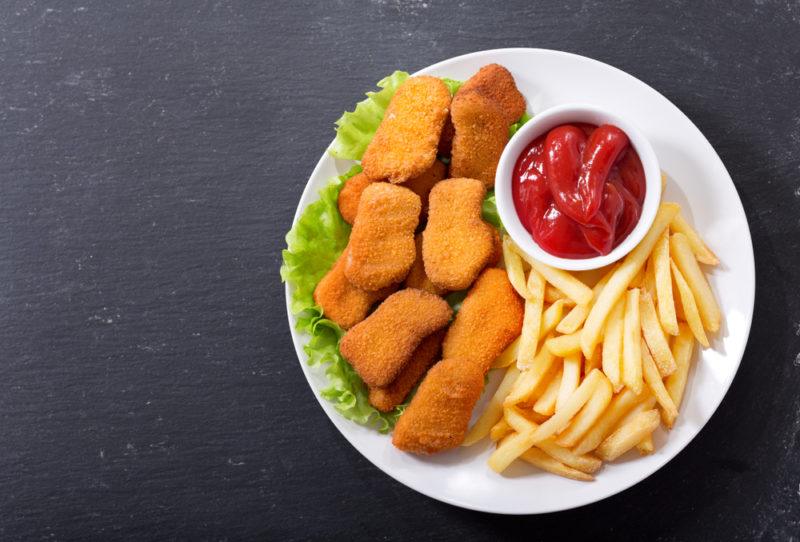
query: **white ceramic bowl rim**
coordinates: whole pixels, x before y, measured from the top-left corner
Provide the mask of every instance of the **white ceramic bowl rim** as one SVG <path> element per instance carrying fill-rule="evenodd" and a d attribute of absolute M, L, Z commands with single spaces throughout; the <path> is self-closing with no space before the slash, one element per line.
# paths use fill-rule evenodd
<path fill-rule="evenodd" d="M 641 241 L 653 223 L 661 196 L 661 180 L 660 169 L 656 155 L 650 143 L 634 124 L 609 110 L 595 105 L 576 103 L 568 103 L 549 108 L 537 114 L 512 137 L 501 156 L 496 173 L 495 190 L 498 212 L 505 228 L 515 243 L 528 255 L 539 261 L 556 268 L 575 271 L 600 268 L 621 259 Z M 640 219 L 629 235 L 607 255 L 581 259 L 562 258 L 549 253 L 539 246 L 522 224 L 516 211 L 512 195 L 512 179 L 516 161 L 527 145 L 541 135 L 561 124 L 584 122 L 597 125 L 612 124 L 624 131 L 641 160 L 645 174 L 646 192 Z"/>

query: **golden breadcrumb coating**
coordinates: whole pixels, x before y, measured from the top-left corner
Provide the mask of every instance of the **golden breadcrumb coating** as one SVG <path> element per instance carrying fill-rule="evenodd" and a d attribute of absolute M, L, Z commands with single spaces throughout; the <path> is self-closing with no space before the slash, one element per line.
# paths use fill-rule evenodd
<path fill-rule="evenodd" d="M 526 109 L 526 102 L 524 97 L 518 90 L 512 74 L 503 66 L 496 64 L 490 64 L 483 67 L 460 87 L 457 94 L 467 94 L 471 92 L 476 92 L 493 101 L 500 107 L 509 125 L 517 121 L 524 113 Z"/>
<path fill-rule="evenodd" d="M 499 238 L 494 227 L 482 220 L 482 203 L 486 192 L 483 183 L 475 179 L 459 178 L 439 182 L 432 190 L 430 196 L 428 221 L 423 234 L 423 256 L 425 272 L 430 280 L 439 288 L 452 291 L 465 289 L 470 286 L 481 271 L 497 257 Z"/>
<path fill-rule="evenodd" d="M 349 330 L 340 341 L 340 351 L 369 387 L 384 387 L 389 385 L 400 373 L 411 359 L 413 353 L 424 338 L 447 325 L 452 314 L 452 309 L 443 299 L 430 293 L 414 289 L 405 289 L 391 295 L 371 314 L 364 320 Z"/>
<path fill-rule="evenodd" d="M 338 199 L 338 206 L 340 213 L 345 221 L 349 224 L 353 224 L 356 216 L 359 202 L 363 191 L 373 182 L 362 171 L 346 181 L 339 194 Z"/>
<path fill-rule="evenodd" d="M 494 101 L 476 92 L 472 92 L 463 95 L 457 94 L 452 106 L 452 117 L 455 130 L 449 174 L 453 177 L 467 177 L 481 180 L 488 189 L 494 187 L 496 168 L 503 150 L 509 139 L 509 124 L 501 109 Z"/>
<path fill-rule="evenodd" d="M 521 332 L 524 312 L 524 303 L 511 284 L 505 271 L 497 268 L 488 268 L 482 273 L 468 293 L 446 335 L 443 346 L 443 357 L 464 359 L 479 366 L 485 373 L 492 363 Z"/>
<path fill-rule="evenodd" d="M 404 280 L 415 259 L 414 233 L 419 221 L 421 206 L 420 198 L 409 189 L 386 183 L 373 183 L 364 190 L 359 203 L 358 210 L 349 241 L 349 248 L 345 266 L 345 275 L 352 284 L 366 290 L 375 291 Z"/>
<path fill-rule="evenodd" d="M 392 441 L 395 447 L 405 451 L 420 454 L 431 454 L 455 448 L 461 444 L 466 434 L 473 409 L 484 387 L 484 374 L 480 367 L 464 359 L 454 358 L 445 358 L 429 370 L 409 405 L 396 424 Z"/>
<path fill-rule="evenodd" d="M 374 407 L 383 412 L 389 412 L 404 401 L 409 393 L 425 373 L 439 357 L 441 346 L 445 331 L 441 330 L 430 335 L 423 340 L 412 355 L 411 359 L 406 366 L 388 386 L 381 388 L 375 387 L 369 388 L 369 401 Z"/>
<path fill-rule="evenodd" d="M 417 76 L 407 79 L 398 89 L 392 98 L 376 133 L 362 157 L 361 164 L 366 175 L 372 180 L 402 183 L 421 174 L 432 165 L 435 159 L 442 130 L 448 115 L 451 99 L 450 92 L 440 78 L 429 76 Z"/>
<path fill-rule="evenodd" d="M 404 287 L 420 289 L 441 296 L 445 294 L 447 290 L 438 287 L 432 283 L 425 273 L 422 252 L 422 234 L 418 234 L 415 238 L 416 252 L 416 258 L 412 267 L 404 283 Z"/>

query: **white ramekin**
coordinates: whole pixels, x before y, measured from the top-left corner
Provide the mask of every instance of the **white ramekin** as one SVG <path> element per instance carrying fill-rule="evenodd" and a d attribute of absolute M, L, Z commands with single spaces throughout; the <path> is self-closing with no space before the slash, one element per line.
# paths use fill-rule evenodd
<path fill-rule="evenodd" d="M 639 243 L 651 226 L 656 214 L 661 196 L 661 179 L 659 165 L 653 148 L 638 128 L 623 118 L 598 106 L 583 104 L 565 104 L 550 108 L 536 115 L 529 121 L 511 138 L 500 158 L 496 174 L 495 189 L 498 213 L 506 230 L 518 247 L 531 257 L 553 267 L 566 270 L 586 270 L 600 268 L 621 259 Z M 626 133 L 643 166 L 646 184 L 646 192 L 640 219 L 626 239 L 606 255 L 580 259 L 563 258 L 552 255 L 539 246 L 522 224 L 516 211 L 512 195 L 513 173 L 518 157 L 531 142 L 555 127 L 568 123 L 613 124 Z"/>

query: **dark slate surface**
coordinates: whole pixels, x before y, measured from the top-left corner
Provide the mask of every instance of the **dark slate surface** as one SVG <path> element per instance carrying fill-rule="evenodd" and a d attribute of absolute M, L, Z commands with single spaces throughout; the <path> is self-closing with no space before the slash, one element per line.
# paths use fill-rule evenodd
<path fill-rule="evenodd" d="M 607 3 L 589 1 L 468 3 L 412 2 L 83 2 L 7 2 L 0 14 L 0 539 L 338 538 L 463 540 L 523 535 L 529 539 L 587 538 L 602 535 L 655 540 L 798 540 L 800 536 L 800 270 L 800 5 L 796 1 Z M 420 496 L 375 469 L 344 441 L 315 402 L 299 368 L 289 338 L 278 271 L 283 238 L 308 175 L 332 136 L 331 123 L 379 78 L 397 68 L 412 70 L 469 51 L 508 46 L 531 46 L 572 51 L 611 63 L 653 85 L 686 112 L 708 137 L 725 162 L 742 197 L 754 238 L 759 286 L 753 330 L 741 369 L 723 405 L 700 436 L 666 468 L 626 493 L 578 510 L 538 517 L 508 518 L 464 511 Z"/>

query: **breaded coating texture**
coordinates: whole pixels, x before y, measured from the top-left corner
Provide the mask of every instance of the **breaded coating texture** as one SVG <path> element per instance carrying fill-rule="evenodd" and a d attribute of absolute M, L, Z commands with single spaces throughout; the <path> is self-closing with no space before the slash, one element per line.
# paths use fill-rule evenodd
<path fill-rule="evenodd" d="M 398 89 L 392 98 L 375 135 L 363 155 L 361 164 L 366 175 L 373 180 L 383 180 L 395 183 L 401 183 L 420 175 L 431 166 L 435 159 L 441 133 L 449 112 L 451 97 L 449 90 L 439 78 L 430 76 L 418 76 L 407 79 Z"/>
<path fill-rule="evenodd" d="M 430 281 L 425 272 L 422 253 L 422 234 L 418 234 L 415 238 L 416 252 L 416 258 L 412 267 L 404 283 L 405 287 L 410 288 L 414 288 L 426 291 L 440 296 L 447 292 L 446 290 L 438 287 Z"/>
<path fill-rule="evenodd" d="M 383 412 L 389 412 L 402 402 L 425 373 L 434 363 L 438 359 L 445 332 L 440 330 L 425 338 L 413 353 L 411 359 L 406 366 L 395 379 L 388 386 L 381 388 L 369 388 L 369 401 L 374 407 Z"/>
<path fill-rule="evenodd" d="M 405 289 L 391 295 L 368 317 L 348 331 L 341 340 L 339 345 L 341 353 L 351 364 L 369 387 L 384 387 L 389 385 L 400 373 L 411 359 L 412 355 L 423 339 L 434 332 L 446 326 L 452 314 L 452 309 L 443 299 L 430 293 L 414 289 Z"/>
<path fill-rule="evenodd" d="M 345 221 L 349 224 L 353 224 L 356 216 L 359 202 L 363 191 L 373 182 L 362 171 L 346 181 L 339 194 L 338 199 L 338 206 L 340 213 Z"/>
<path fill-rule="evenodd" d="M 335 322 L 342 328 L 346 330 L 360 322 L 366 317 L 371 306 L 375 303 L 385 298 L 396 290 L 396 286 L 392 286 L 376 291 L 366 291 L 352 285 L 345 277 L 344 270 L 347 248 L 330 270 L 317 285 L 313 295 L 315 303 L 321 307 L 325 317 Z"/>
<path fill-rule="evenodd" d="M 450 176 L 455 177 L 467 177 L 481 180 L 488 189 L 494 187 L 496 168 L 503 150 L 509 138 L 509 123 L 499 106 L 492 100 L 476 92 L 463 94 L 459 92 L 453 101 L 452 108 L 452 118 L 455 129 L 450 167 Z"/>
<path fill-rule="evenodd" d="M 461 86 L 457 94 L 465 94 L 476 92 L 493 101 L 499 106 L 509 125 L 515 122 L 522 116 L 526 109 L 526 102 L 524 97 L 518 90 L 512 75 L 505 67 L 497 64 L 490 64 L 483 67 Z"/>
<path fill-rule="evenodd" d="M 475 364 L 485 373 L 492 363 L 521 332 L 524 310 L 524 303 L 511 284 L 505 271 L 497 268 L 488 268 L 482 273 L 468 293 L 454 321 L 447 331 L 443 346 L 443 357 L 463 359 Z"/>
<path fill-rule="evenodd" d="M 431 191 L 428 221 L 423 234 L 423 256 L 425 271 L 429 279 L 439 288 L 454 291 L 468 288 L 479 274 L 497 255 L 499 238 L 494 227 L 482 220 L 482 203 L 486 192 L 483 183 L 474 179 L 460 178 L 441 181 Z"/>
<path fill-rule="evenodd" d="M 435 160 L 433 164 L 422 174 L 409 180 L 402 185 L 416 193 L 420 197 L 422 208 L 421 217 L 421 221 L 423 221 L 428 211 L 428 206 L 429 194 L 434 185 L 445 178 L 447 168 L 445 164 L 439 160 Z"/>
<path fill-rule="evenodd" d="M 345 275 L 352 284 L 364 290 L 374 291 L 402 281 L 408 273 L 415 259 L 414 233 L 418 224 L 421 207 L 420 197 L 409 189 L 385 183 L 373 183 L 364 190 L 360 200 L 358 210 L 349 241 L 349 248 L 345 266 Z"/>
<path fill-rule="evenodd" d="M 420 454 L 431 454 L 455 448 L 462 443 L 467 431 L 472 411 L 484 388 L 484 374 L 480 367 L 464 359 L 452 358 L 445 358 L 430 369 L 407 408 L 398 421 L 394 430 L 392 442 L 398 448 L 405 451 Z"/>
<path fill-rule="evenodd" d="M 444 125 L 438 146 L 438 154 L 445 157 L 451 157 L 452 143 L 455 131 L 451 118 L 448 116 L 447 120 Z"/>

